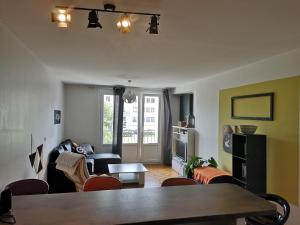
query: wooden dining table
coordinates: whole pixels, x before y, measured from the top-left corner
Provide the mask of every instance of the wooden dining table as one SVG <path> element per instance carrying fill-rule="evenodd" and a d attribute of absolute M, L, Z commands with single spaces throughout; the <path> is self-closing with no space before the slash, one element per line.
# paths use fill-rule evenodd
<path fill-rule="evenodd" d="M 54 194 L 50 194 L 26 196 L 14 196 L 12 200 L 12 213 L 19 225 L 105 225 L 128 224 L 187 224 L 228 225 L 236 224 L 236 219 L 250 216 L 274 214 L 276 211 L 276 206 L 235 185 L 229 184 L 212 184 L 208 185 L 195 185 L 166 187 L 129 189 L 87 192 Z"/>

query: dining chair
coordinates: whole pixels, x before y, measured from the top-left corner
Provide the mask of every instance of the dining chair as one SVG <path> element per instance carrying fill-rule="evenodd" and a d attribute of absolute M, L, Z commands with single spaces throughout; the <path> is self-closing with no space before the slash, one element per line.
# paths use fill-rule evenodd
<path fill-rule="evenodd" d="M 13 196 L 22 195 L 26 195 L 43 194 L 47 194 L 49 190 L 49 186 L 48 183 L 42 180 L 36 179 L 22 179 L 24 180 L 19 180 L 6 185 L 5 189 L 10 189 Z"/>
<path fill-rule="evenodd" d="M 169 186 L 173 186 L 190 185 L 194 185 L 198 183 L 192 179 L 181 177 L 176 177 L 174 178 L 168 178 L 163 181 L 161 185 L 162 187 Z"/>
<path fill-rule="evenodd" d="M 86 181 L 84 184 L 83 191 L 86 192 L 92 191 L 107 190 L 121 189 L 122 187 L 122 183 L 117 179 L 113 177 L 109 176 L 95 176 L 97 177 L 92 177 L 87 180 Z"/>
<path fill-rule="evenodd" d="M 246 225 L 284 225 L 286 222 L 289 216 L 290 212 L 290 207 L 288 202 L 283 198 L 277 195 L 273 194 L 261 194 L 257 196 L 259 196 L 271 202 L 277 203 L 275 204 L 279 206 L 280 206 L 282 212 L 281 212 L 277 210 L 276 214 L 272 215 L 249 217 L 245 218 L 246 222 Z"/>

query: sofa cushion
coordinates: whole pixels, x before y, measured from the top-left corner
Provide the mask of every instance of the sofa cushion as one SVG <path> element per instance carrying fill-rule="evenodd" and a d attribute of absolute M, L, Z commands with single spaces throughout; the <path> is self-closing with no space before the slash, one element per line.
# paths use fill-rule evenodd
<path fill-rule="evenodd" d="M 69 139 L 66 140 L 59 145 L 62 146 L 65 150 L 66 151 L 72 152 L 72 141 Z"/>
<path fill-rule="evenodd" d="M 82 154 L 86 155 L 87 156 L 94 154 L 94 152 L 92 146 L 89 144 L 83 144 L 79 145 L 76 149 L 76 152 Z"/>
<path fill-rule="evenodd" d="M 89 144 L 81 144 L 81 146 L 85 148 L 85 152 L 87 156 L 88 155 L 94 154 L 94 152 L 92 146 Z"/>

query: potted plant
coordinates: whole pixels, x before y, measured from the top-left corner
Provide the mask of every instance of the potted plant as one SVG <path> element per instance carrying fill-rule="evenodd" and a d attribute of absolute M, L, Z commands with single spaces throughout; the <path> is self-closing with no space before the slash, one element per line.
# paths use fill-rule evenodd
<path fill-rule="evenodd" d="M 212 157 L 206 160 L 205 160 L 201 157 L 196 156 L 192 156 L 185 167 L 185 173 L 189 179 L 193 177 L 193 173 L 194 169 L 198 167 L 209 166 L 217 168 L 218 166 L 218 164 L 214 158 Z"/>

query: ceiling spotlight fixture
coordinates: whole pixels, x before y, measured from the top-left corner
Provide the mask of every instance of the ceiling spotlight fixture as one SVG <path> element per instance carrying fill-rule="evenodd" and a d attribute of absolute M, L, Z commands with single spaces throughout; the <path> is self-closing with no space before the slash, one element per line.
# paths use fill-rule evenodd
<path fill-rule="evenodd" d="M 130 18 L 127 14 L 123 14 L 120 19 L 117 23 L 117 28 L 118 28 L 120 32 L 125 34 L 130 32 L 131 28 L 131 23 Z"/>
<path fill-rule="evenodd" d="M 67 28 L 69 23 L 71 22 L 71 15 L 68 13 L 67 8 L 56 8 L 51 14 L 51 16 L 52 22 L 56 22 L 58 27 L 63 28 Z"/>
<path fill-rule="evenodd" d="M 96 10 L 94 8 L 93 10 L 89 12 L 89 16 L 88 18 L 89 22 L 87 27 L 90 28 L 95 28 L 100 27 L 98 28 L 102 29 L 102 25 L 99 22 L 98 14 Z"/>
<path fill-rule="evenodd" d="M 125 88 L 125 91 L 122 97 L 124 101 L 124 102 L 129 103 L 134 103 L 136 100 L 136 95 L 133 87 L 131 87 L 131 82 L 133 81 L 129 80 L 128 79 L 129 86 Z"/>
<path fill-rule="evenodd" d="M 159 22 L 158 24 L 159 17 L 155 15 L 153 15 L 152 17 L 151 15 L 151 20 L 149 24 L 151 26 L 146 30 L 149 31 L 150 34 L 158 34 L 158 28 Z"/>
<path fill-rule="evenodd" d="M 105 13 L 113 13 L 122 14 L 121 18 L 117 23 L 118 30 L 122 33 L 129 33 L 131 30 L 131 25 L 130 16 L 133 15 L 147 16 L 151 16 L 150 26 L 148 29 L 150 34 L 158 34 L 158 27 L 159 23 L 158 22 L 160 15 L 156 13 L 140 12 L 136 12 L 124 11 L 116 10 L 116 5 L 108 3 L 104 5 L 104 9 L 96 9 L 79 7 L 65 6 L 56 6 L 52 14 L 52 22 L 57 22 L 58 27 L 67 27 L 71 20 L 71 16 L 68 12 L 71 10 L 89 11 L 88 24 L 88 28 L 95 28 L 99 27 L 101 30 L 102 26 L 99 22 L 98 12 Z"/>
<path fill-rule="evenodd" d="M 116 7 L 114 4 L 107 3 L 105 4 L 104 5 L 104 10 L 109 11 L 115 11 Z"/>

